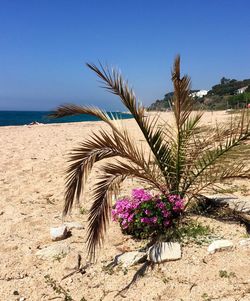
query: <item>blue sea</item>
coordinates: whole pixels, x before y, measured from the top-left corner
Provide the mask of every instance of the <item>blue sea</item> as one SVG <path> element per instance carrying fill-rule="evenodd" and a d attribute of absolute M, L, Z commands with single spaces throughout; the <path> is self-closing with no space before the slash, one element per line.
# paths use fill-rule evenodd
<path fill-rule="evenodd" d="M 93 116 L 87 115 L 80 115 L 60 118 L 58 119 L 53 119 L 48 117 L 48 115 L 52 112 L 46 111 L 0 111 L 0 126 L 26 125 L 27 125 L 33 122 L 37 122 L 46 124 L 49 123 L 64 123 L 71 122 L 94 121 L 98 121 L 99 119 Z M 118 117 L 123 119 L 132 118 L 131 114 L 125 113 L 112 112 L 112 114 L 116 117 Z M 111 115 L 111 113 L 107 114 Z"/>

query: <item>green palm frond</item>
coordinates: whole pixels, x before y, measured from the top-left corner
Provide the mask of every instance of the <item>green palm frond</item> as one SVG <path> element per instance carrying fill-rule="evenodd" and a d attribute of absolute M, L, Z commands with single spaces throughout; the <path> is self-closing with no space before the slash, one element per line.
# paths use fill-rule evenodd
<path fill-rule="evenodd" d="M 232 153 L 232 155 L 235 148 L 250 137 L 249 126 L 249 121 L 244 129 L 242 122 L 238 129 L 239 133 L 231 134 L 227 137 L 225 141 L 223 141 L 223 137 L 221 137 L 221 141 L 218 142 L 218 145 L 213 148 L 202 152 L 200 156 L 195 161 L 193 165 L 193 170 L 189 173 L 189 178 L 184 185 L 183 189 L 184 193 L 189 190 L 190 186 L 195 184 L 200 181 L 200 178 L 204 175 L 202 174 L 210 170 L 213 174 L 216 169 L 216 166 L 219 165 L 222 172 L 227 171 L 227 167 L 221 166 L 221 164 L 227 155 L 227 159 Z M 212 177 L 215 179 L 211 182 L 214 182 L 220 179 L 220 177 Z M 231 176 L 232 178 L 232 173 Z"/>
<path fill-rule="evenodd" d="M 236 179 L 250 179 L 250 169 L 245 167 L 245 163 L 241 161 L 242 162 L 237 162 L 229 164 L 225 167 L 210 167 L 199 176 L 199 181 L 194 181 L 191 186 L 191 189 L 188 190 L 187 194 L 189 194 L 189 198 L 196 197 L 194 196 L 200 195 L 201 192 L 205 191 L 209 192 L 210 191 L 218 191 L 218 187 L 222 192 L 223 190 L 219 185 L 224 183 L 227 180 Z"/>
<path fill-rule="evenodd" d="M 172 156 L 174 158 L 175 166 L 175 171 L 172 170 L 173 177 L 170 190 L 172 193 L 181 194 L 180 187 L 181 179 L 186 167 L 186 160 L 187 156 L 186 154 L 187 144 L 192 134 L 200 120 L 202 116 L 202 113 L 199 113 L 192 117 L 191 116 L 192 111 L 194 103 L 193 99 L 191 99 L 190 93 L 191 79 L 186 75 L 181 78 L 180 69 L 180 58 L 181 57 L 177 56 L 174 63 L 172 74 L 172 79 L 174 87 L 173 104 L 173 109 L 175 117 L 176 126 L 177 130 L 175 139 L 171 146 Z"/>

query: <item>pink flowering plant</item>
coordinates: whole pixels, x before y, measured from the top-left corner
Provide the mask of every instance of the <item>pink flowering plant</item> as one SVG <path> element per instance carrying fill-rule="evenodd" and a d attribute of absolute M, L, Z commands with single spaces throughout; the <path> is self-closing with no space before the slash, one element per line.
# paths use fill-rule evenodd
<path fill-rule="evenodd" d="M 172 227 L 181 215 L 184 209 L 184 200 L 178 195 L 171 194 L 169 195 L 156 195 L 154 196 L 149 192 L 143 189 L 133 189 L 132 192 L 131 197 L 127 197 L 122 199 L 117 200 L 112 211 L 113 220 L 119 222 L 124 233 L 133 235 L 138 238 L 146 238 L 154 235 L 163 234 L 171 227 Z"/>

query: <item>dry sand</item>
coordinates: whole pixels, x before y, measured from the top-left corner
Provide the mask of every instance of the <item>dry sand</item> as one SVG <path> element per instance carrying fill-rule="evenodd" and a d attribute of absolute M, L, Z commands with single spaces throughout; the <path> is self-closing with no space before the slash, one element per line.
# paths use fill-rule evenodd
<path fill-rule="evenodd" d="M 23 297 L 27 300 L 35 301 L 44 300 L 64 300 L 49 286 L 45 282 L 44 276 L 48 274 L 66 289 L 75 301 L 86 300 L 186 300 L 229 300 L 250 300 L 250 276 L 249 263 L 250 247 L 238 247 L 238 241 L 246 236 L 245 228 L 237 224 L 230 224 L 205 218 L 198 219 L 214 228 L 219 236 L 232 240 L 236 246 L 234 250 L 217 253 L 211 256 L 207 256 L 207 245 L 190 244 L 183 248 L 183 255 L 181 260 L 162 264 L 147 272 L 146 276 L 142 278 L 123 295 L 114 296 L 129 283 L 139 266 L 132 267 L 127 270 L 122 269 L 106 270 L 103 267 L 122 251 L 138 249 L 142 244 L 122 235 L 118 225 L 112 222 L 108 231 L 104 247 L 100 250 L 97 263 L 88 267 L 84 275 L 78 273 L 61 281 L 62 277 L 68 274 L 77 263 L 77 254 L 80 253 L 83 259 L 83 264 L 86 263 L 86 238 L 87 214 L 76 209 L 67 220 L 79 221 L 85 226 L 85 230 L 72 230 L 72 236 L 62 242 L 52 242 L 49 233 L 49 227 L 61 225 L 61 214 L 63 203 L 64 179 L 63 173 L 66 166 L 66 154 L 92 131 L 104 126 L 103 122 L 85 122 L 83 123 L 4 127 L 0 127 L 0 156 L 1 160 L 0 171 L 0 195 L 1 199 L 0 216 L 0 300 L 6 301 L 19 300 Z M 64 243 L 70 246 L 70 253 L 65 257 L 52 260 L 41 260 L 35 254 L 38 250 L 50 245 Z M 204 121 L 207 125 L 216 121 L 225 120 L 228 116 L 222 112 L 205 114 Z M 141 140 L 136 126 L 133 120 L 126 120 L 126 124 L 133 132 L 138 141 Z M 127 193 L 137 183 L 129 181 L 123 188 L 123 194 Z M 88 192 L 82 206 L 87 210 L 90 206 L 91 200 Z M 225 270 L 232 275 L 228 279 L 219 276 L 219 270 Z M 92 175 L 92 181 L 96 178 L 98 172 L 96 169 Z M 164 113 L 162 118 L 169 118 L 169 113 Z M 246 180 L 243 184 L 248 187 Z"/>

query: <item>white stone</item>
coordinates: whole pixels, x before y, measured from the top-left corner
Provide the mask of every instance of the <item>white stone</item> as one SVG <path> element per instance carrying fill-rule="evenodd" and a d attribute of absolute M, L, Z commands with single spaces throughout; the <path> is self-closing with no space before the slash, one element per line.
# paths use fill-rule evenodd
<path fill-rule="evenodd" d="M 52 241 L 56 241 L 65 239 L 67 237 L 68 231 L 67 227 L 65 225 L 61 225 L 63 226 L 55 227 L 50 228 L 50 234 Z"/>
<path fill-rule="evenodd" d="M 241 212 L 250 212 L 250 202 L 249 197 L 245 197 L 241 196 L 240 199 L 238 197 L 230 195 L 216 194 L 212 195 L 207 195 L 207 197 L 214 200 L 218 202 L 218 204 L 228 204 L 230 209 Z"/>
<path fill-rule="evenodd" d="M 36 252 L 36 256 L 42 259 L 54 259 L 59 256 L 63 256 L 68 254 L 70 250 L 70 248 L 68 245 L 64 244 L 52 244 L 54 245 L 48 246 Z"/>
<path fill-rule="evenodd" d="M 76 229 L 80 230 L 85 228 L 84 227 L 81 223 L 77 222 L 65 222 L 64 224 L 67 228 L 69 230 Z"/>
<path fill-rule="evenodd" d="M 176 260 L 180 259 L 182 255 L 181 252 L 181 247 L 179 243 L 167 242 L 159 242 L 150 247 L 148 251 L 148 260 L 149 260 L 155 263 L 158 263 L 166 261 Z"/>
<path fill-rule="evenodd" d="M 117 256 L 116 259 L 117 264 L 121 264 L 124 267 L 128 267 L 144 261 L 144 258 L 145 260 L 147 255 L 145 252 L 133 251 L 131 252 L 127 252 Z"/>
<path fill-rule="evenodd" d="M 213 241 L 208 247 L 208 253 L 212 254 L 216 252 L 217 251 L 219 251 L 233 248 L 233 243 L 231 241 L 227 240 L 215 240 L 217 241 Z"/>
<path fill-rule="evenodd" d="M 250 246 L 250 238 L 246 239 L 244 239 L 239 241 L 239 245 L 242 246 Z"/>

